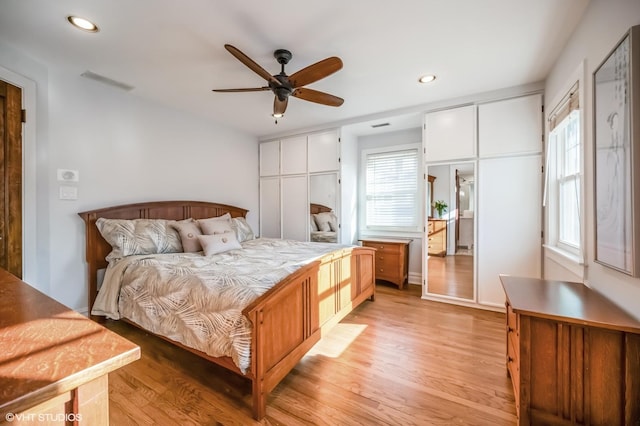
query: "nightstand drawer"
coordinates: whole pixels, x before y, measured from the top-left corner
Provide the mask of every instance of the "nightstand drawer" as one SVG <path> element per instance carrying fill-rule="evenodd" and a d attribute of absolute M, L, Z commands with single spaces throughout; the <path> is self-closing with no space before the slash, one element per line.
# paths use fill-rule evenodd
<path fill-rule="evenodd" d="M 375 248 L 378 252 L 379 253 L 397 254 L 401 252 L 401 247 L 397 245 L 392 244 L 378 243 L 368 243 L 366 242 L 362 245 L 369 247 Z"/>

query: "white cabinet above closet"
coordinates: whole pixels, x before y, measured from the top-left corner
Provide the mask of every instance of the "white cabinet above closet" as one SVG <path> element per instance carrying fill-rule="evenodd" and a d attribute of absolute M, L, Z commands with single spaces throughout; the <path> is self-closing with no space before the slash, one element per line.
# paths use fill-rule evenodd
<path fill-rule="evenodd" d="M 425 116 L 425 120 L 424 139 L 426 151 L 426 161 L 431 162 L 454 160 L 475 157 L 476 153 L 476 105 L 469 105 L 445 110 L 428 113 Z"/>
<path fill-rule="evenodd" d="M 308 169 L 309 173 L 323 172 L 330 171 L 335 171 L 339 169 L 339 138 L 336 131 L 308 135 Z"/>
<path fill-rule="evenodd" d="M 259 147 L 259 160 L 260 176 L 275 176 L 280 174 L 280 142 L 276 140 L 276 141 L 261 143 Z"/>
<path fill-rule="evenodd" d="M 305 135 L 300 137 L 294 137 L 280 140 L 281 146 L 281 174 L 285 175 L 292 174 L 302 174 L 307 172 L 307 139 Z"/>
<path fill-rule="evenodd" d="M 542 152 L 542 94 L 536 94 L 482 104 L 478 105 L 479 156 L 483 158 L 507 155 L 537 153 Z"/>

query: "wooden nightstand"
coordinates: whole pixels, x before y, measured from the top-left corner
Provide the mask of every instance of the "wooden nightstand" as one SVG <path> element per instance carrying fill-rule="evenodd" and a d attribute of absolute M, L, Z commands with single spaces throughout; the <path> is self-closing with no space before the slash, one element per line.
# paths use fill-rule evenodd
<path fill-rule="evenodd" d="M 408 279 L 409 244 L 413 240 L 407 239 L 369 238 L 360 240 L 363 246 L 376 249 L 375 266 L 375 275 L 376 279 L 384 280 L 396 284 L 401 290 Z"/>

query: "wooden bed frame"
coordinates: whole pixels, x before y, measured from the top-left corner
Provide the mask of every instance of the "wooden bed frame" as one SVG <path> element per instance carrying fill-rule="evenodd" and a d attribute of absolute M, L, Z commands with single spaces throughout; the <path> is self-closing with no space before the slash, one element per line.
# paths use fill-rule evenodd
<path fill-rule="evenodd" d="M 229 357 L 211 357 L 204 353 L 163 337 L 168 341 L 252 380 L 253 417 L 259 421 L 266 415 L 266 403 L 269 393 L 291 370 L 315 343 L 319 341 L 323 333 L 342 319 L 357 306 L 366 300 L 375 298 L 374 259 L 375 250 L 364 247 L 350 247 L 337 250 L 299 269 L 284 279 L 245 308 L 242 312 L 252 324 L 251 366 L 244 376 Z M 97 284 L 98 270 L 106 268 L 108 263 L 105 259 L 112 248 L 102 237 L 95 224 L 97 218 L 130 219 L 140 218 L 181 220 L 189 218 L 199 219 L 220 216 L 228 212 L 233 217 L 245 217 L 248 210 L 228 205 L 198 201 L 161 201 L 116 206 L 78 213 L 86 223 L 86 259 L 88 266 L 88 304 L 90 313 L 97 294 Z"/>
<path fill-rule="evenodd" d="M 319 204 L 314 203 L 310 203 L 310 214 L 316 214 L 324 212 L 332 212 L 333 210 L 332 208 Z"/>

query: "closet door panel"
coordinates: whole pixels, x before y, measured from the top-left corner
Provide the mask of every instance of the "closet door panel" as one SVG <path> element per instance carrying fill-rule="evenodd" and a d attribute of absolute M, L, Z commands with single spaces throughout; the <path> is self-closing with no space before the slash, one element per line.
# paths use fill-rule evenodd
<path fill-rule="evenodd" d="M 282 177 L 282 238 L 303 241 L 309 241 L 309 206 L 307 190 L 308 185 L 306 176 L 295 176 L 291 177 Z"/>
<path fill-rule="evenodd" d="M 280 172 L 280 141 L 263 142 L 259 145 L 260 167 L 260 176 L 277 176 Z"/>
<path fill-rule="evenodd" d="M 426 161 L 431 162 L 470 158 L 476 156 L 476 109 L 475 105 L 468 106 L 439 111 L 425 114 L 425 128 L 424 133 L 426 152 Z"/>
<path fill-rule="evenodd" d="M 540 155 L 479 160 L 478 181 L 478 215 L 477 219 L 478 255 L 478 303 L 504 307 L 505 296 L 499 280 L 499 274 L 505 274 L 537 278 L 541 278 L 541 232 L 542 226 L 541 187 L 542 179 Z"/>
<path fill-rule="evenodd" d="M 307 172 L 307 139 L 305 135 L 301 137 L 297 137 L 284 139 L 280 140 L 281 146 L 281 174 L 303 174 Z"/>
<path fill-rule="evenodd" d="M 281 220 L 280 197 L 280 177 L 272 178 L 261 178 L 260 183 L 260 236 L 270 238 L 281 238 Z"/>
<path fill-rule="evenodd" d="M 308 135 L 308 163 L 309 173 L 329 171 L 334 171 L 339 169 L 339 140 L 337 131 L 315 134 Z"/>
<path fill-rule="evenodd" d="M 480 157 L 487 157 L 513 154 L 536 153 L 542 152 L 542 95 L 536 94 L 478 105 L 478 125 L 479 153 Z"/>

